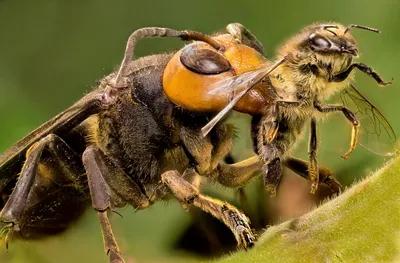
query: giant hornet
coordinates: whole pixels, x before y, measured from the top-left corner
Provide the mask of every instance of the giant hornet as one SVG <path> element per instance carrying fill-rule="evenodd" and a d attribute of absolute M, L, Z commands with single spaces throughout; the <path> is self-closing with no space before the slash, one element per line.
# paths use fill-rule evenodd
<path fill-rule="evenodd" d="M 345 26 L 335 23 L 310 25 L 282 46 L 275 62 L 267 60 L 262 45 L 251 32 L 239 23 L 227 25 L 227 31 L 212 36 L 197 32 L 154 27 L 138 29 L 129 37 L 124 58 L 118 70 L 103 78 L 95 89 L 69 108 L 32 132 L 0 156 L 0 220 L 4 225 L 1 232 L 7 244 L 11 237 L 35 238 L 60 232 L 68 228 L 71 222 L 79 218 L 90 203 L 97 213 L 110 262 L 124 262 L 112 231 L 107 213 L 128 204 L 137 209 L 143 209 L 158 201 L 174 196 L 186 207 L 193 205 L 221 220 L 233 233 L 239 246 L 246 248 L 254 244 L 255 238 L 246 216 L 236 208 L 226 203 L 201 194 L 199 190 L 199 176 L 207 177 L 225 186 L 235 188 L 244 186 L 262 171 L 266 188 L 274 195 L 279 184 L 283 164 L 312 182 L 311 192 L 316 192 L 319 183 L 325 183 L 338 193 L 342 187 L 332 176 L 332 171 L 317 165 L 316 112 L 341 111 L 353 126 L 350 150 L 343 157 L 347 158 L 356 146 L 360 124 L 358 116 L 374 116 L 380 126 L 373 126 L 385 131 L 378 134 L 373 129 L 366 132 L 394 140 L 393 130 L 376 108 L 353 87 L 346 90 L 345 97 L 370 110 L 358 115 L 344 106 L 323 105 L 323 101 L 329 96 L 347 86 L 353 69 L 357 68 L 371 76 L 382 86 L 387 85 L 376 72 L 364 64 L 352 62 L 352 58 L 358 54 L 357 45 L 349 30 L 354 27 L 374 31 L 378 30 L 356 25 Z M 257 155 L 238 163 L 226 164 L 221 161 L 231 149 L 235 135 L 233 126 L 219 121 L 232 109 L 253 116 L 251 133 Z M 136 42 L 145 37 L 175 37 L 194 42 L 171 54 L 162 54 L 133 59 Z M 290 152 L 298 140 L 307 119 L 311 119 L 309 162 L 290 157 Z"/>

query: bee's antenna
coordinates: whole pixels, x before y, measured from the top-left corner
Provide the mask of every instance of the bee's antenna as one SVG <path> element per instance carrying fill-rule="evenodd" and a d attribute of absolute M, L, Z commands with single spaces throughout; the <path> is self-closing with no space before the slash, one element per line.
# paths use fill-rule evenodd
<path fill-rule="evenodd" d="M 331 28 L 335 28 L 336 29 L 340 28 L 336 25 L 322 25 L 322 29 L 323 29 L 331 33 L 336 36 L 338 35 L 333 31 L 329 29 Z"/>
<path fill-rule="evenodd" d="M 344 34 L 345 34 L 351 30 L 353 28 L 357 28 L 366 30 L 371 31 L 376 33 L 380 33 L 382 32 L 378 29 L 373 28 L 365 26 L 353 24 L 351 24 L 345 29 Z"/>

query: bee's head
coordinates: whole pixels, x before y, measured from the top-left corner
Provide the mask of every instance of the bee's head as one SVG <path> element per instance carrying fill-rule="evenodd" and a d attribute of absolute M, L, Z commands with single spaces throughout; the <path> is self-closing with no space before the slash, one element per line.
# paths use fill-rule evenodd
<path fill-rule="evenodd" d="M 298 34 L 292 38 L 279 50 L 278 57 L 287 57 L 291 68 L 296 67 L 304 73 L 311 74 L 318 78 L 329 79 L 333 76 L 347 69 L 351 63 L 353 58 L 358 56 L 358 47 L 356 41 L 349 31 L 353 28 L 357 28 L 380 33 L 379 30 L 363 26 L 355 25 L 350 25 L 346 27 L 337 23 L 324 23 L 322 24 L 314 24 L 306 27 Z"/>
<path fill-rule="evenodd" d="M 378 33 L 381 31 L 363 26 L 352 25 L 345 27 L 339 24 L 323 24 L 321 25 L 316 25 L 310 26 L 305 29 L 306 35 L 305 33 L 306 38 L 300 44 L 301 48 L 303 48 L 307 51 L 314 52 L 321 55 L 330 56 L 332 55 L 337 56 L 351 56 L 358 57 L 358 51 L 357 44 L 353 36 L 349 32 L 351 28 L 355 27 L 373 31 Z"/>
<path fill-rule="evenodd" d="M 358 56 L 358 48 L 356 40 L 350 33 L 351 28 L 358 28 L 379 33 L 379 30 L 363 26 L 354 25 L 350 25 L 346 27 L 337 23 L 326 23 L 321 24 L 314 24 L 304 28 L 301 32 L 286 42 L 278 52 L 278 59 L 286 58 L 286 68 L 297 74 L 288 74 L 290 78 L 297 83 L 303 83 L 302 85 L 312 89 L 318 93 L 323 90 L 332 91 L 331 85 L 327 86 L 337 75 L 348 69 L 352 62 L 353 58 Z M 344 87 L 352 78 L 352 74 L 344 81 L 340 82 L 340 87 Z"/>
<path fill-rule="evenodd" d="M 376 29 L 352 24 L 346 27 L 337 23 L 328 23 L 326 24 L 313 24 L 303 29 L 297 36 L 290 40 L 288 42 L 286 46 L 290 46 L 295 47 L 297 51 L 299 51 L 305 56 L 314 54 L 318 56 L 349 58 L 358 56 L 358 49 L 356 41 L 349 31 L 353 28 L 357 28 L 372 31 L 380 34 L 380 31 Z M 288 50 L 283 51 L 287 52 Z"/>

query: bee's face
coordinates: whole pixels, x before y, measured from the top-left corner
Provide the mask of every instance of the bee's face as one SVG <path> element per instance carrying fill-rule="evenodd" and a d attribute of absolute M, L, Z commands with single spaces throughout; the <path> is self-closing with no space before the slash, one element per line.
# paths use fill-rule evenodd
<path fill-rule="evenodd" d="M 334 23 L 329 24 L 317 24 L 311 25 L 305 28 L 298 34 L 291 39 L 278 51 L 281 56 L 285 56 L 288 54 L 293 54 L 297 59 L 314 58 L 319 61 L 330 60 L 335 60 L 344 62 L 351 61 L 352 58 L 358 56 L 358 51 L 357 44 L 353 36 L 349 33 L 347 28 L 340 24 Z"/>
<path fill-rule="evenodd" d="M 338 24 L 332 25 L 315 25 L 307 27 L 304 31 L 303 30 L 305 39 L 300 43 L 305 52 L 314 52 L 321 55 L 326 56 L 342 56 L 346 57 L 351 56 L 358 56 L 358 51 L 357 44 L 355 40 L 350 34 L 351 33 L 346 32 L 346 28 Z"/>
<path fill-rule="evenodd" d="M 331 23 L 327 24 L 314 24 L 305 28 L 298 34 L 289 40 L 279 51 L 279 57 L 289 56 L 289 59 L 301 69 L 309 69 L 311 68 L 314 75 L 327 79 L 345 70 L 351 64 L 353 57 L 358 57 L 358 49 L 357 44 L 352 35 L 348 32 L 349 28 L 337 23 Z"/>

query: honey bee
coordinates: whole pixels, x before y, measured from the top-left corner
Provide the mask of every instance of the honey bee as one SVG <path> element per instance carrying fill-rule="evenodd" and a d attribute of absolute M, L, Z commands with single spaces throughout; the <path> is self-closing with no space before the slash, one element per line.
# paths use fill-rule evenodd
<path fill-rule="evenodd" d="M 386 82 L 370 67 L 358 62 L 353 62 L 353 58 L 358 57 L 358 49 L 356 41 L 349 31 L 354 28 L 380 33 L 377 29 L 353 24 L 346 27 L 337 23 L 328 23 L 324 24 L 314 24 L 306 27 L 279 48 L 275 62 L 266 61 L 258 70 L 251 71 L 216 83 L 210 90 L 211 94 L 230 93 L 230 102 L 215 118 L 202 128 L 204 136 L 229 110 L 242 101 L 246 94 L 260 90 L 269 90 L 264 95 L 264 100 L 258 114 L 253 114 L 252 125 L 252 135 L 255 150 L 260 156 L 263 162 L 264 183 L 267 189 L 274 195 L 281 179 L 282 163 L 290 162 L 293 170 L 311 180 L 311 193 L 315 193 L 318 187 L 320 178 L 317 160 L 317 120 L 324 115 L 320 113 L 341 112 L 352 125 L 350 148 L 341 158 L 347 159 L 354 150 L 359 139 L 361 145 L 373 152 L 384 155 L 394 154 L 396 137 L 391 125 L 375 106 L 351 84 L 354 73 L 353 69 L 358 69 L 372 77 L 381 86 L 392 84 L 393 80 Z M 311 119 L 311 124 L 309 144 L 309 163 L 306 169 L 304 163 L 293 164 L 291 159 L 287 158 L 300 138 L 307 119 Z M 336 92 L 341 92 L 343 105 L 327 105 L 323 102 Z M 240 26 L 230 29 L 234 33 Z M 350 110 L 347 105 L 351 106 L 355 111 Z"/>

